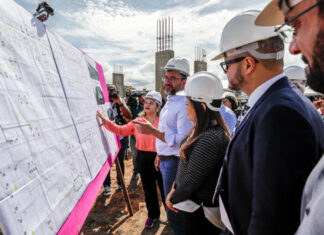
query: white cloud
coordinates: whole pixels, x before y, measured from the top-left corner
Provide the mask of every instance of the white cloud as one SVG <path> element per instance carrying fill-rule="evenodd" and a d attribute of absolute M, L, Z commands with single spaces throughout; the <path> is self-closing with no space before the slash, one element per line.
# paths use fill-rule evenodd
<path fill-rule="evenodd" d="M 37 6 L 39 2 L 38 0 L 22 0 L 22 2 L 23 2 L 31 4 L 35 4 Z"/>
<path fill-rule="evenodd" d="M 59 11 L 60 15 L 68 19 L 72 23 L 63 25 L 55 29 L 58 32 L 69 39 L 73 39 L 74 43 L 93 58 L 103 65 L 108 82 L 111 82 L 112 64 L 123 64 L 125 73 L 125 84 L 134 86 L 139 89 L 145 87 L 149 89 L 154 89 L 156 38 L 156 19 L 166 16 L 173 17 L 174 27 L 174 44 L 175 55 L 186 57 L 191 63 L 191 74 L 193 70 L 194 50 L 195 46 L 199 46 L 207 50 L 208 70 L 217 74 L 223 79 L 224 76 L 218 62 L 210 62 L 210 58 L 217 52 L 221 33 L 224 26 L 228 20 L 241 11 L 251 9 L 261 9 L 267 2 L 265 0 L 252 6 L 248 6 L 238 9 L 234 4 L 244 5 L 236 1 L 207 0 L 203 2 L 199 2 L 195 5 L 191 4 L 186 4 L 186 1 L 178 0 L 170 0 L 169 4 L 178 3 L 175 7 L 150 12 L 138 9 L 130 6 L 121 1 L 111 1 L 103 0 L 97 1 L 85 0 L 84 2 L 86 7 L 75 12 L 73 10 Z M 295 57 L 290 56 L 286 61 L 290 64 L 296 63 L 300 59 Z"/>
<path fill-rule="evenodd" d="M 155 71 L 155 63 L 151 62 L 147 62 L 147 63 L 143 65 L 139 68 L 140 72 L 144 75 L 148 73 L 154 73 Z"/>

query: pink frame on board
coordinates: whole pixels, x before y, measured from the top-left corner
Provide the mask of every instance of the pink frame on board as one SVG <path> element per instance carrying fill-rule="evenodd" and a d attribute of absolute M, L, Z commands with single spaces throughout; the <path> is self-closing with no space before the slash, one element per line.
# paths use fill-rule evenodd
<path fill-rule="evenodd" d="M 79 234 L 85 220 L 86 220 L 87 216 L 90 211 L 100 189 L 107 175 L 110 170 L 115 159 L 121 147 L 119 139 L 117 135 L 115 135 L 115 139 L 117 146 L 117 150 L 114 155 L 110 154 L 108 158 L 94 180 L 90 183 L 80 199 L 73 209 L 68 217 L 60 229 L 57 234 L 60 235 L 75 235 Z M 100 64 L 96 63 L 96 65 L 105 101 L 110 103 L 109 99 L 108 88 L 107 90 L 104 74 L 102 68 Z"/>

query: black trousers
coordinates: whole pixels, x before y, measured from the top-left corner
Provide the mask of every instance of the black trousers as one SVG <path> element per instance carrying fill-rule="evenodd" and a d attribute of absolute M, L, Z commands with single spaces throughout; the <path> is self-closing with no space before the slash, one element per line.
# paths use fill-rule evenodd
<path fill-rule="evenodd" d="M 124 174 L 124 160 L 127 148 L 128 148 L 128 137 L 124 137 L 124 138 L 120 140 L 121 146 L 120 150 L 119 151 L 117 156 L 119 160 L 123 176 Z M 110 170 L 103 184 L 105 186 L 109 186 L 110 188 L 111 183 Z M 117 176 L 117 184 L 120 185 L 122 184 L 120 182 Z"/>
<path fill-rule="evenodd" d="M 153 218 L 151 219 L 156 219 L 160 217 L 160 209 L 157 190 L 157 183 L 158 185 L 162 201 L 165 207 L 165 202 L 162 176 L 160 171 L 156 171 L 154 167 L 154 161 L 156 156 L 155 152 L 142 151 L 138 150 L 137 159 L 137 166 L 140 174 L 144 192 L 146 205 L 148 212 L 148 217 Z"/>
<path fill-rule="evenodd" d="M 192 213 L 184 212 L 184 224 L 183 235 L 191 235 L 204 234 L 208 235 L 211 234 L 215 235 L 220 234 L 221 230 L 219 229 L 211 223 L 205 217 L 202 206 L 199 209 Z"/>

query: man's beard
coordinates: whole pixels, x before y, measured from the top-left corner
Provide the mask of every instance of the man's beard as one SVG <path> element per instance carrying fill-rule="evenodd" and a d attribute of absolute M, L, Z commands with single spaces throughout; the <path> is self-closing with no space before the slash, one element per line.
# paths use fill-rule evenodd
<path fill-rule="evenodd" d="M 164 90 L 167 95 L 171 95 L 171 96 L 175 95 L 179 90 L 180 92 L 180 86 L 182 85 L 180 85 L 176 87 L 171 86 L 169 86 L 173 88 L 169 91 L 166 90 L 164 86 Z"/>
<path fill-rule="evenodd" d="M 323 73 L 324 67 L 324 32 L 320 31 L 317 36 L 317 37 L 313 51 L 314 56 L 313 57 L 313 64 L 311 67 L 309 64 L 309 73 L 307 73 L 307 82 L 310 87 L 315 91 L 322 93 L 324 93 L 324 71 Z M 308 63 L 307 59 L 303 56 L 302 57 L 303 61 L 308 64 Z"/>
<path fill-rule="evenodd" d="M 241 86 L 243 83 L 244 78 L 243 77 L 241 71 L 237 70 L 234 77 L 235 80 L 236 78 L 235 83 L 232 83 L 229 81 L 228 87 L 231 89 L 238 91 L 240 91 L 241 87 Z"/>

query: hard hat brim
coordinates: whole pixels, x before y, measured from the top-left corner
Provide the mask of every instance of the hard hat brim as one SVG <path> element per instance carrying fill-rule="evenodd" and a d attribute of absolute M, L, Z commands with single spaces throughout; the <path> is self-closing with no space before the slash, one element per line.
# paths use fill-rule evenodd
<path fill-rule="evenodd" d="M 284 23 L 285 22 L 285 18 L 283 13 L 281 9 L 280 11 L 278 4 L 279 0 L 272 0 L 261 12 L 257 17 L 255 21 L 255 25 L 260 26 L 269 26 L 280 25 Z"/>
<path fill-rule="evenodd" d="M 161 67 L 162 70 L 163 68 L 166 72 L 167 70 L 174 71 L 179 72 L 179 73 L 187 76 L 191 75 L 181 70 L 179 70 L 175 68 Z"/>
<path fill-rule="evenodd" d="M 224 53 L 221 53 L 211 59 L 211 61 L 214 61 L 224 58 Z"/>
<path fill-rule="evenodd" d="M 222 100 L 223 99 L 227 97 L 229 97 L 236 98 L 234 94 L 232 92 L 231 95 L 229 93 L 231 92 L 224 92 L 222 96 Z"/>

